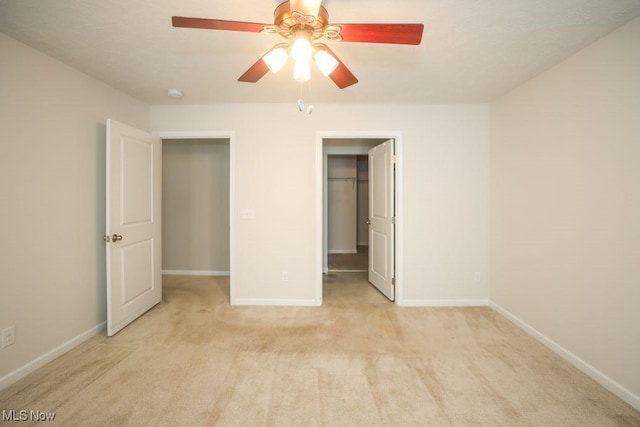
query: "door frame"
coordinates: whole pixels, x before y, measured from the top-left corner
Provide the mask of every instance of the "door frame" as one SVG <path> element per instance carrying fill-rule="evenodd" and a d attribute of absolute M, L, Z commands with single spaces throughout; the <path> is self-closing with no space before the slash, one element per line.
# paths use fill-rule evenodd
<path fill-rule="evenodd" d="M 395 214 L 396 218 L 395 231 L 395 305 L 403 305 L 404 300 L 403 291 L 403 219 L 404 215 L 403 208 L 403 159 L 402 155 L 403 151 L 402 131 L 316 131 L 316 204 L 315 232 L 316 246 L 316 300 L 318 305 L 322 305 L 323 291 L 324 257 L 324 239 L 327 231 L 324 223 L 325 205 L 324 193 L 325 189 L 324 178 L 325 174 L 326 158 L 323 148 L 325 139 L 393 139 L 395 143 L 396 166 L 395 173 Z"/>
<path fill-rule="evenodd" d="M 159 131 L 151 133 L 163 139 L 229 139 L 229 208 L 230 212 L 229 219 L 230 223 L 229 238 L 229 251 L 230 299 L 230 304 L 234 305 L 236 300 L 235 293 L 235 226 L 234 222 L 235 202 L 235 132 L 231 131 Z"/>

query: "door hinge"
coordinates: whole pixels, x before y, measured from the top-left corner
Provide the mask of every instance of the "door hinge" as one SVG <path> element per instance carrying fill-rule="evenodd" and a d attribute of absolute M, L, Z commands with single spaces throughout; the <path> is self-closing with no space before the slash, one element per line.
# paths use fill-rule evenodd
<path fill-rule="evenodd" d="M 394 215 L 391 219 L 391 223 L 395 225 L 396 223 L 396 218 Z"/>
<path fill-rule="evenodd" d="M 395 155 L 391 155 L 391 163 L 395 165 L 397 162 L 397 156 Z"/>
<path fill-rule="evenodd" d="M 391 282 L 391 284 L 395 286 L 395 277 L 392 277 Z"/>

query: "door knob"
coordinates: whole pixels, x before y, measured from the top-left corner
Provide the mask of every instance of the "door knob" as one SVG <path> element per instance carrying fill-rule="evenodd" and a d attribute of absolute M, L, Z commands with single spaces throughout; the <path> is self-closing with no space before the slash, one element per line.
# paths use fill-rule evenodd
<path fill-rule="evenodd" d="M 115 242 L 116 242 L 123 239 L 124 238 L 120 235 L 114 233 L 112 237 L 112 241 Z"/>
<path fill-rule="evenodd" d="M 367 220 L 366 223 L 368 225 L 372 224 L 371 223 L 371 220 Z"/>
<path fill-rule="evenodd" d="M 102 239 L 106 242 L 110 242 L 110 236 L 108 235 L 103 235 Z"/>

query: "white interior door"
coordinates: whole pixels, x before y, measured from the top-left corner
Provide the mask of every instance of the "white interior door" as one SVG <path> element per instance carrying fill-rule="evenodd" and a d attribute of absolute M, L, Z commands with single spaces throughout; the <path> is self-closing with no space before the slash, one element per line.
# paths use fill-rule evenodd
<path fill-rule="evenodd" d="M 395 246 L 394 227 L 394 198 L 395 181 L 394 172 L 394 140 L 389 140 L 369 150 L 369 269 L 368 276 L 371 283 L 393 302 L 394 299 L 394 250 Z"/>
<path fill-rule="evenodd" d="M 112 336 L 159 302 L 161 298 L 161 139 L 144 132 L 110 119 L 107 122 L 106 232 L 107 250 L 107 334 Z"/>

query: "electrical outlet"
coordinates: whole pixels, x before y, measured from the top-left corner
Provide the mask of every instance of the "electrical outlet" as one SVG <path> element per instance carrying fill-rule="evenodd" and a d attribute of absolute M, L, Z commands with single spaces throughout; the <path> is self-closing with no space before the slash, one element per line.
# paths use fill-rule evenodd
<path fill-rule="evenodd" d="M 289 273 L 287 271 L 283 271 L 282 274 L 282 281 L 284 282 L 288 282 L 289 280 Z"/>
<path fill-rule="evenodd" d="M 2 348 L 4 348 L 11 345 L 15 343 L 15 326 L 11 326 L 2 330 Z"/>
<path fill-rule="evenodd" d="M 482 276 L 481 272 L 475 272 L 473 277 L 473 281 L 476 283 L 480 283 L 482 280 Z"/>

